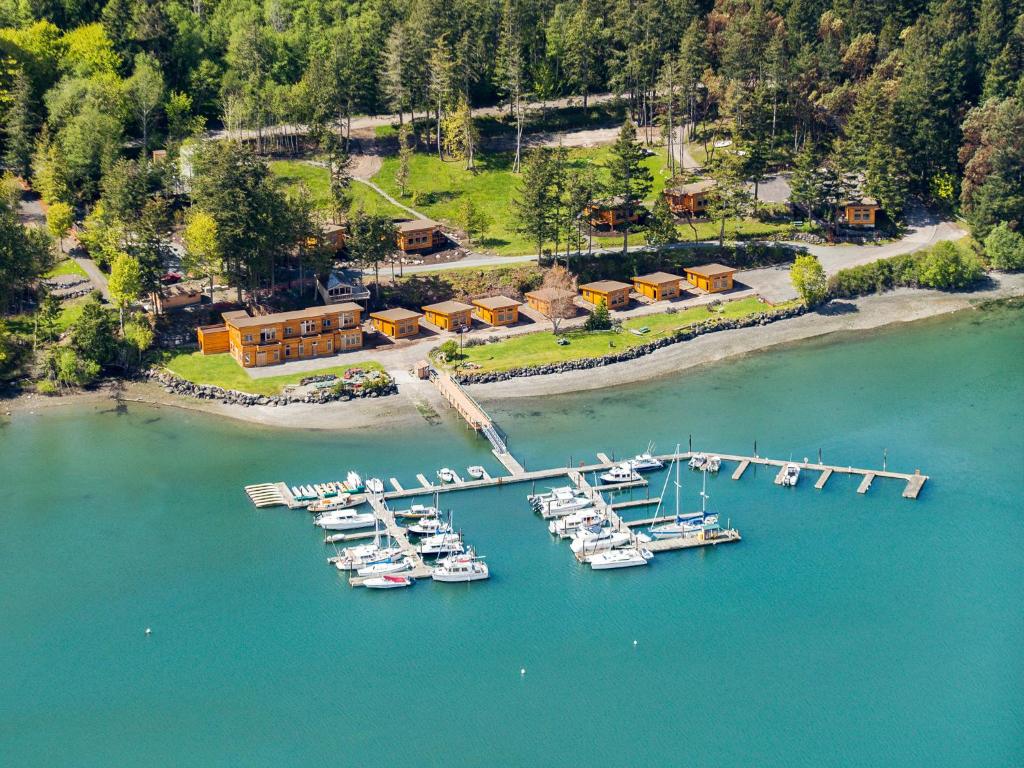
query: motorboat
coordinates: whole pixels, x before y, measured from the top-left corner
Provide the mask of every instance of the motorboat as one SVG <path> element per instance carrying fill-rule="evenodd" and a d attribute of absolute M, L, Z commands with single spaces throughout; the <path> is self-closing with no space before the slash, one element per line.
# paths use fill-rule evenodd
<path fill-rule="evenodd" d="M 396 511 L 394 513 L 394 517 L 402 519 L 421 519 L 439 516 L 439 509 L 435 506 L 417 504 L 412 505 L 409 509 Z"/>
<path fill-rule="evenodd" d="M 417 546 L 418 554 L 432 556 L 458 554 L 462 553 L 464 549 L 460 534 L 452 532 L 438 534 L 422 539 Z"/>
<path fill-rule="evenodd" d="M 378 478 L 370 478 L 365 482 L 365 487 L 368 492 L 375 495 L 383 494 L 385 489 L 383 481 Z"/>
<path fill-rule="evenodd" d="M 704 468 L 706 472 L 716 473 L 720 470 L 722 458 L 716 455 L 712 455 L 707 458 Z"/>
<path fill-rule="evenodd" d="M 688 464 L 691 469 L 699 470 L 703 470 L 708 461 L 708 455 L 702 452 L 698 452 L 691 457 Z"/>
<path fill-rule="evenodd" d="M 484 467 L 478 465 L 474 465 L 467 468 L 467 472 L 471 478 L 479 480 L 484 478 L 486 473 Z"/>
<path fill-rule="evenodd" d="M 583 496 L 582 492 L 573 486 L 568 485 L 550 489 L 548 492 L 537 494 L 529 494 L 526 499 L 530 504 L 536 506 L 546 501 L 549 501 L 561 496 L 573 494 Z"/>
<path fill-rule="evenodd" d="M 583 510 L 591 508 L 593 503 L 590 499 L 584 496 L 571 496 L 556 499 L 542 504 L 535 510 L 545 519 L 549 519 L 561 517 Z"/>
<path fill-rule="evenodd" d="M 600 475 L 601 480 L 607 483 L 620 483 L 633 482 L 641 479 L 639 475 L 628 461 L 614 466 L 609 470 Z"/>
<path fill-rule="evenodd" d="M 788 463 L 785 467 L 781 481 L 781 485 L 789 487 L 795 487 L 798 482 L 800 474 L 800 469 L 798 465 L 794 463 Z"/>
<path fill-rule="evenodd" d="M 415 523 L 407 527 L 407 532 L 422 536 L 431 536 L 439 534 L 452 532 L 452 528 L 449 522 L 444 520 L 439 516 L 435 516 L 420 519 Z"/>
<path fill-rule="evenodd" d="M 664 467 L 664 463 L 660 460 L 656 458 L 649 452 L 644 452 L 631 459 L 627 462 L 635 472 L 645 472 L 659 470 Z"/>
<path fill-rule="evenodd" d="M 378 519 L 371 513 L 354 513 L 344 510 L 340 512 L 326 513 L 320 516 L 313 523 L 324 530 L 344 531 L 362 528 L 373 527 Z"/>
<path fill-rule="evenodd" d="M 329 558 L 328 562 L 341 571 L 351 571 L 367 565 L 372 562 L 377 562 L 389 558 L 396 558 L 402 554 L 401 549 L 397 547 L 378 548 L 372 545 L 361 545 L 372 549 L 359 552 L 362 547 L 352 547 L 345 550 L 339 555 Z"/>
<path fill-rule="evenodd" d="M 327 499 L 321 499 L 310 504 L 306 507 L 307 511 L 314 513 L 322 513 L 333 512 L 357 506 L 359 502 L 356 498 L 346 493 Z"/>
<path fill-rule="evenodd" d="M 645 566 L 654 555 L 647 549 L 630 548 L 616 549 L 600 552 L 589 558 L 590 565 L 593 570 L 614 569 L 641 566 Z"/>
<path fill-rule="evenodd" d="M 630 542 L 630 532 L 596 525 L 578 530 L 572 540 L 571 549 L 574 554 L 586 554 L 593 553 L 622 546 Z"/>
<path fill-rule="evenodd" d="M 549 522 L 549 532 L 562 538 L 571 538 L 574 533 L 582 528 L 594 525 L 599 525 L 605 521 L 604 514 L 597 509 L 589 508 Z"/>
<path fill-rule="evenodd" d="M 443 483 L 449 484 L 456 482 L 456 473 L 451 469 L 446 467 L 437 471 L 437 478 Z"/>
<path fill-rule="evenodd" d="M 357 576 L 379 576 L 389 574 L 401 573 L 412 569 L 412 565 L 406 557 L 396 558 L 389 557 L 382 560 L 369 562 L 363 566 L 357 569 Z"/>
<path fill-rule="evenodd" d="M 469 549 L 465 554 L 449 556 L 438 560 L 436 566 L 432 572 L 431 577 L 434 581 L 454 583 L 489 579 L 489 569 L 481 557 L 476 556 L 473 550 Z"/>
<path fill-rule="evenodd" d="M 372 589 L 389 589 L 409 587 L 413 584 L 413 579 L 407 576 L 393 575 L 384 575 L 380 576 L 367 578 L 362 584 L 364 587 Z"/>
<path fill-rule="evenodd" d="M 356 471 L 349 471 L 343 484 L 345 489 L 350 493 L 357 493 L 364 490 L 364 485 L 361 477 Z"/>

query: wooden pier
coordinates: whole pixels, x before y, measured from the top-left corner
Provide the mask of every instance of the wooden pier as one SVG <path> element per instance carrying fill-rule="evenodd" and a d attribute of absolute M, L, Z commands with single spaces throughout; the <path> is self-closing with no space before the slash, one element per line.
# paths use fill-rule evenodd
<path fill-rule="evenodd" d="M 732 475 L 732 480 L 739 480 L 743 475 L 746 470 L 750 464 L 750 460 L 745 459 L 740 462 L 735 470 Z"/>
<path fill-rule="evenodd" d="M 393 512 L 379 494 L 368 494 L 365 499 L 371 507 L 376 517 L 384 524 L 386 532 L 401 550 L 403 555 L 411 561 L 413 568 L 396 575 L 406 576 L 415 579 L 430 578 L 433 569 L 426 564 L 414 545 L 410 542 L 406 529 L 398 525 Z M 352 575 L 349 579 L 350 586 L 362 586 L 367 577 Z"/>
<path fill-rule="evenodd" d="M 816 482 L 814 487 L 819 490 L 823 488 L 831 476 L 833 472 L 832 468 L 828 468 L 821 473 Z"/>

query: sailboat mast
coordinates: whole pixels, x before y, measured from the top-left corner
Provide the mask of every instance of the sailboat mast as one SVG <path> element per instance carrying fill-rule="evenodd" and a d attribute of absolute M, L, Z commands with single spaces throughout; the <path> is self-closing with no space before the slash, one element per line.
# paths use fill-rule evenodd
<path fill-rule="evenodd" d="M 680 492 L 679 469 L 679 450 L 680 446 L 677 444 L 676 452 L 675 471 L 676 476 L 675 479 L 675 514 L 678 522 L 680 511 Z"/>

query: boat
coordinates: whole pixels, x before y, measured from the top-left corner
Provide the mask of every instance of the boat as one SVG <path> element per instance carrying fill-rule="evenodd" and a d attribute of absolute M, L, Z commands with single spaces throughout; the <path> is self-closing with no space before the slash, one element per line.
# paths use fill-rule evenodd
<path fill-rule="evenodd" d="M 381 548 L 373 544 L 357 546 L 348 548 L 338 555 L 330 558 L 327 561 L 341 571 L 353 571 L 370 563 L 393 557 L 397 557 L 403 554 L 400 547 L 387 547 Z"/>
<path fill-rule="evenodd" d="M 547 492 L 536 494 L 528 494 L 527 501 L 535 507 L 543 502 L 552 500 L 557 497 L 568 494 L 573 496 L 573 494 L 583 496 L 582 492 L 570 485 L 552 488 Z"/>
<path fill-rule="evenodd" d="M 708 457 L 704 467 L 705 471 L 713 473 L 717 473 L 721 466 L 721 456 L 713 455 Z"/>
<path fill-rule="evenodd" d="M 789 487 L 795 487 L 798 482 L 800 474 L 800 469 L 798 465 L 794 463 L 788 463 L 785 467 L 781 481 L 781 485 Z"/>
<path fill-rule="evenodd" d="M 378 478 L 370 478 L 365 482 L 365 487 L 368 492 L 375 495 L 383 494 L 385 489 L 383 481 Z"/>
<path fill-rule="evenodd" d="M 364 490 L 364 485 L 361 477 L 356 471 L 349 471 L 343 484 L 344 488 L 350 493 L 357 493 Z"/>
<path fill-rule="evenodd" d="M 565 516 L 583 510 L 591 508 L 593 503 L 590 499 L 584 496 L 569 496 L 567 497 L 557 498 L 548 502 L 543 503 L 534 509 L 545 519 L 550 519 Z"/>
<path fill-rule="evenodd" d="M 379 576 L 389 574 L 401 573 L 412 569 L 412 565 L 407 558 L 402 557 L 398 558 L 389 557 L 381 560 L 372 561 L 357 569 L 357 576 Z"/>
<path fill-rule="evenodd" d="M 489 579 L 489 569 L 481 557 L 476 556 L 471 547 L 465 554 L 449 556 L 438 560 L 436 566 L 432 572 L 431 577 L 434 581 L 450 583 L 466 582 Z"/>
<path fill-rule="evenodd" d="M 413 579 L 406 576 L 388 575 L 371 577 L 362 582 L 362 586 L 372 589 L 390 589 L 408 587 L 412 585 Z"/>
<path fill-rule="evenodd" d="M 443 483 L 448 483 L 448 484 L 456 482 L 456 473 L 451 469 L 446 467 L 437 471 L 437 478 Z"/>
<path fill-rule="evenodd" d="M 549 532 L 562 538 L 570 538 L 577 531 L 585 527 L 602 524 L 605 520 L 603 513 L 596 509 L 590 508 L 579 511 L 556 520 L 549 523 Z"/>
<path fill-rule="evenodd" d="M 467 474 L 474 479 L 483 479 L 486 473 L 484 467 L 478 465 L 474 465 L 467 468 Z"/>
<path fill-rule="evenodd" d="M 658 470 L 664 468 L 664 463 L 660 460 L 655 458 L 649 451 L 639 454 L 627 462 L 635 472 L 645 472 Z"/>
<path fill-rule="evenodd" d="M 421 519 L 439 516 L 439 512 L 438 507 L 419 504 L 413 504 L 409 509 L 396 511 L 394 513 L 395 518 L 408 519 Z"/>
<path fill-rule="evenodd" d="M 653 526 L 649 530 L 651 536 L 656 539 L 686 538 L 695 536 L 703 530 L 703 523 L 706 516 L 706 501 L 708 497 L 706 491 L 707 470 L 703 471 L 704 484 L 701 491 L 702 505 L 702 511 L 683 514 L 680 510 L 680 494 L 681 486 L 679 478 L 679 462 L 677 458 L 674 463 L 675 467 L 675 519 L 669 522 Z M 662 497 L 663 499 L 665 488 L 663 488 Z"/>
<path fill-rule="evenodd" d="M 306 507 L 307 511 L 314 513 L 321 513 L 338 511 L 357 506 L 359 502 L 356 498 L 346 493 L 347 494 L 336 495 L 332 498 L 328 499 L 321 499 L 310 504 Z"/>
<path fill-rule="evenodd" d="M 324 530 L 344 531 L 375 526 L 377 519 L 373 513 L 354 513 L 344 510 L 340 512 L 324 513 L 315 520 L 314 524 Z"/>
<path fill-rule="evenodd" d="M 444 520 L 439 516 L 420 518 L 416 523 L 407 527 L 407 532 L 422 536 L 430 536 L 439 534 L 453 532 L 450 523 Z"/>
<path fill-rule="evenodd" d="M 628 461 L 614 466 L 609 470 L 600 475 L 601 480 L 607 483 L 621 483 L 632 482 L 641 479 Z"/>
<path fill-rule="evenodd" d="M 452 532 L 438 534 L 422 539 L 417 546 L 417 552 L 422 555 L 432 556 L 458 554 L 462 553 L 464 549 L 460 534 Z"/>
<path fill-rule="evenodd" d="M 629 548 L 617 549 L 600 552 L 589 558 L 589 564 L 593 570 L 614 569 L 641 566 L 645 566 L 654 555 L 648 549 Z"/>
<path fill-rule="evenodd" d="M 703 452 L 699 452 L 692 456 L 689 461 L 689 468 L 697 470 L 702 470 L 707 462 L 709 457 Z"/>
<path fill-rule="evenodd" d="M 629 531 L 620 531 L 609 527 L 597 526 L 592 526 L 578 530 L 572 540 L 571 549 L 574 554 L 587 554 L 615 548 L 629 543 L 631 537 Z"/>

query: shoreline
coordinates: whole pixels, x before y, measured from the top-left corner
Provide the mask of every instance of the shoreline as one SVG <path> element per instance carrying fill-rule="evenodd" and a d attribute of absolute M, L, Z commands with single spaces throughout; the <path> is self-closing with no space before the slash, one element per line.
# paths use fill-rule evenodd
<path fill-rule="evenodd" d="M 657 350 L 641 357 L 596 368 L 525 377 L 466 387 L 476 399 L 487 402 L 553 395 L 653 382 L 682 372 L 790 344 L 850 332 L 861 332 L 939 317 L 976 307 L 983 302 L 1024 296 L 1024 273 L 996 275 L 992 285 L 983 290 L 958 294 L 907 288 L 847 301 L 833 301 L 824 312 L 813 312 L 767 325 L 711 333 Z M 106 384 L 96 390 L 58 397 L 28 394 L 0 402 L 0 412 L 7 416 L 79 405 L 107 405 L 120 402 L 173 407 L 243 422 L 281 428 L 339 431 L 410 422 L 436 422 L 420 411 L 426 404 L 408 381 L 401 381 L 399 395 L 321 404 L 292 404 L 285 407 L 230 405 L 169 394 L 158 384 L 150 382 L 125 382 Z"/>

